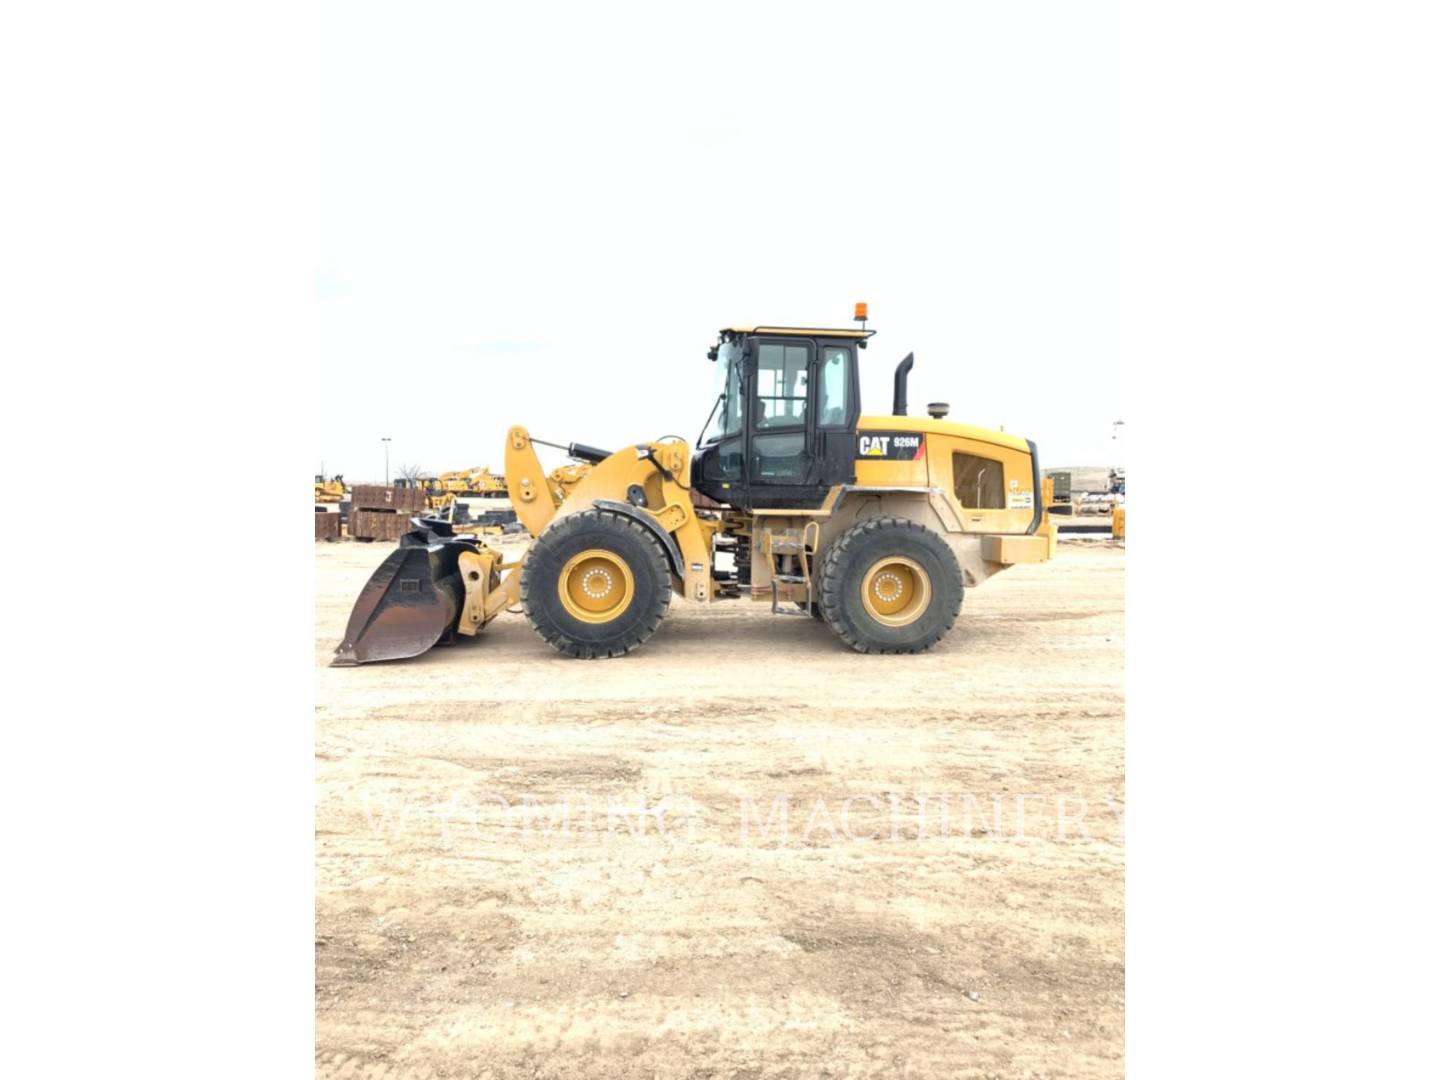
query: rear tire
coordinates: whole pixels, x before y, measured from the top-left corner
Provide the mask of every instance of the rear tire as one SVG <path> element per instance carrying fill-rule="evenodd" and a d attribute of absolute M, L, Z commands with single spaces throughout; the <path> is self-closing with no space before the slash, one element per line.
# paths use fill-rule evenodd
<path fill-rule="evenodd" d="M 822 616 L 835 633 L 855 650 L 864 653 L 918 653 L 927 650 L 947 634 L 957 619 L 963 598 L 961 571 L 953 551 L 938 534 L 913 521 L 889 517 L 869 520 L 850 527 L 829 545 L 821 562 L 819 600 Z"/>
<path fill-rule="evenodd" d="M 589 510 L 566 516 L 548 527 L 532 545 L 521 572 L 520 595 L 526 616 L 538 634 L 564 656 L 587 659 L 620 656 L 642 645 L 654 633 L 667 609 L 671 593 L 669 568 L 662 548 L 644 526 L 627 517 L 607 511 Z"/>

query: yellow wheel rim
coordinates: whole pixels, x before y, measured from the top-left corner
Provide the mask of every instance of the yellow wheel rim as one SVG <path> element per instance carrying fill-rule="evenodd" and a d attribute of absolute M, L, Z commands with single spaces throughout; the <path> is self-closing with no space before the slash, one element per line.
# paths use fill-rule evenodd
<path fill-rule="evenodd" d="M 559 598 L 566 611 L 578 620 L 590 623 L 603 623 L 613 620 L 627 609 L 634 597 L 634 577 L 624 559 L 612 552 L 601 549 L 588 549 L 572 557 L 561 570 L 558 583 Z"/>
<path fill-rule="evenodd" d="M 920 617 L 930 605 L 932 591 L 930 579 L 925 570 L 913 560 L 899 556 L 887 556 L 874 563 L 864 576 L 861 586 L 862 603 L 867 613 L 883 625 L 895 627 L 908 625 Z"/>

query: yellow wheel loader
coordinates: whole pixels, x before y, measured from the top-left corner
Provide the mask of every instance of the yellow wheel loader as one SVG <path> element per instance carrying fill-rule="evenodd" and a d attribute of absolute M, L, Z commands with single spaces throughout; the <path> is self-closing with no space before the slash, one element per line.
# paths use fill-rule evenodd
<path fill-rule="evenodd" d="M 907 416 L 906 389 L 913 353 L 896 368 L 892 415 L 860 415 L 859 353 L 872 336 L 857 305 L 858 330 L 759 326 L 724 328 L 708 354 L 714 366 L 715 398 L 695 451 L 674 436 L 610 452 L 576 443 L 545 443 L 517 425 L 506 436 L 504 473 L 509 499 L 532 541 L 522 552 L 491 537 L 459 533 L 447 522 L 421 518 L 371 578 L 357 601 L 334 665 L 413 657 L 438 643 L 476 634 L 500 613 L 520 607 L 537 633 L 559 653 L 578 658 L 615 657 L 632 651 L 655 633 L 674 594 L 704 604 L 745 599 L 767 602 L 774 614 L 822 618 L 849 647 L 865 653 L 914 653 L 929 649 L 954 626 L 965 590 L 1012 564 L 1043 561 L 1054 554 L 1055 533 L 1045 514 L 1035 444 L 1006 433 L 950 422 L 944 404 L 931 404 L 926 418 Z M 563 448 L 579 466 L 546 475 L 535 445 Z"/>

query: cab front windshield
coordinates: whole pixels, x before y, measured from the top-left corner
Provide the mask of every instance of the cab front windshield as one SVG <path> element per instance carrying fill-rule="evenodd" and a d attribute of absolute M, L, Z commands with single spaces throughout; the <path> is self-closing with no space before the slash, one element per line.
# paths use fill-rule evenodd
<path fill-rule="evenodd" d="M 719 345 L 715 363 L 713 393 L 713 412 L 701 437 L 701 444 L 708 444 L 741 432 L 743 422 L 743 405 L 740 388 L 740 376 L 743 348 L 740 341 L 730 338 Z"/>

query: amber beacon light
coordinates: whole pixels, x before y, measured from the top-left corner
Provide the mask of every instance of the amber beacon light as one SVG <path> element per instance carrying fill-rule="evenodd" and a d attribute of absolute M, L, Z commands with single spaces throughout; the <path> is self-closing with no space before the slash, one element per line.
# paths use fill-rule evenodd
<path fill-rule="evenodd" d="M 859 322 L 865 322 L 868 318 L 868 304 L 865 302 L 856 302 L 854 310 L 854 321 Z"/>

